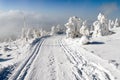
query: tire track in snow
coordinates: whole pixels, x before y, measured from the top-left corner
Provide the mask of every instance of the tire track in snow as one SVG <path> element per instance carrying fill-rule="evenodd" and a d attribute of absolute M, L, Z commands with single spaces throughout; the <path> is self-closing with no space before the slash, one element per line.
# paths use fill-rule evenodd
<path fill-rule="evenodd" d="M 86 60 L 82 55 L 79 54 L 81 53 L 71 50 L 67 45 L 66 47 L 60 39 L 59 42 L 59 43 L 61 47 L 62 47 L 71 63 L 72 63 L 76 66 L 73 67 L 73 75 L 75 76 L 76 80 L 114 80 L 113 76 L 111 76 L 111 74 L 101 66 L 94 63 Z"/>
<path fill-rule="evenodd" d="M 30 68 L 30 66 L 38 54 L 39 51 L 42 44 L 44 40 L 43 38 L 40 38 L 36 45 L 36 46 L 32 53 L 28 58 L 29 59 L 27 59 L 22 63 L 21 64 L 18 68 L 19 69 L 16 69 L 15 73 L 13 75 L 12 74 L 8 80 L 24 80 L 25 77 L 29 68 Z"/>

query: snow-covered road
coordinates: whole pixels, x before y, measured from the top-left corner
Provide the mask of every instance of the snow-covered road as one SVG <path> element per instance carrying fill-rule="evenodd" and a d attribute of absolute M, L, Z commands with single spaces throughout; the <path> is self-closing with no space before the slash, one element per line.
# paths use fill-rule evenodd
<path fill-rule="evenodd" d="M 39 53 L 39 55 L 38 55 L 36 60 L 32 66 L 30 71 L 26 77 L 26 79 L 24 80 L 75 80 L 75 78 L 72 72 L 72 70 L 73 64 L 70 63 L 66 56 L 64 51 L 60 46 L 58 40 L 59 42 L 60 37 L 50 37 L 46 39 L 43 44 L 42 43 L 41 49 Z"/>
<path fill-rule="evenodd" d="M 33 63 L 30 67 L 29 71 L 28 71 L 26 76 L 24 80 L 114 80 L 114 77 L 110 72 L 100 65 L 97 64 L 93 62 L 88 61 L 85 57 L 80 54 L 81 53 L 76 51 L 76 52 L 69 48 L 68 49 L 68 45 L 63 42 L 65 41 L 62 41 L 61 36 L 56 36 L 52 37 L 46 38 L 40 49 L 39 53 Z"/>

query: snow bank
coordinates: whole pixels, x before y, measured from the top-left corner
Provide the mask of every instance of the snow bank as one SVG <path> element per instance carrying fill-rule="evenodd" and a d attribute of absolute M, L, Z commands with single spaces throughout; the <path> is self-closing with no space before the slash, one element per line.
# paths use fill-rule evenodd
<path fill-rule="evenodd" d="M 83 45 L 90 43 L 89 42 L 89 40 L 87 36 L 82 36 L 80 39 L 80 44 Z"/>

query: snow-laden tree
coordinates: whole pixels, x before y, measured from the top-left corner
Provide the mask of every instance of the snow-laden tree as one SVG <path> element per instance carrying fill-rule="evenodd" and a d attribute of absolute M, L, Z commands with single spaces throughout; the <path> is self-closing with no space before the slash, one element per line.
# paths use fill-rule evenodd
<path fill-rule="evenodd" d="M 56 26 L 51 27 L 51 30 L 50 35 L 62 34 L 63 32 L 63 30 L 62 30 L 60 25 L 59 24 Z"/>
<path fill-rule="evenodd" d="M 56 27 L 56 34 L 63 34 L 64 32 L 64 30 L 61 25 L 58 24 Z"/>
<path fill-rule="evenodd" d="M 112 29 L 114 26 L 114 20 L 112 20 L 111 23 Z"/>
<path fill-rule="evenodd" d="M 87 25 L 87 23 L 88 22 L 84 21 L 81 28 L 80 29 L 80 33 L 82 36 L 80 39 L 80 43 L 84 45 L 88 43 L 89 42 L 89 38 L 88 38 L 90 33 L 89 29 Z"/>
<path fill-rule="evenodd" d="M 34 38 L 33 34 L 33 30 L 35 29 L 29 28 L 28 27 L 26 35 L 27 39 L 31 39 Z"/>
<path fill-rule="evenodd" d="M 51 29 L 51 35 L 55 35 L 57 31 L 57 28 L 54 26 L 52 26 Z"/>
<path fill-rule="evenodd" d="M 114 20 L 109 20 L 108 25 L 110 30 L 111 29 L 115 27 L 115 23 Z"/>
<path fill-rule="evenodd" d="M 94 29 L 93 36 L 95 37 L 109 35 L 110 34 L 108 22 L 106 18 L 103 14 L 99 13 L 98 18 L 97 16 L 98 20 L 93 23 Z"/>
<path fill-rule="evenodd" d="M 89 36 L 90 32 L 86 21 L 84 21 L 81 28 L 80 29 L 80 34 L 83 36 Z"/>
<path fill-rule="evenodd" d="M 43 36 L 43 31 L 38 28 L 23 28 L 22 31 L 21 39 L 28 41 L 29 40 L 34 38 L 38 38 L 42 36 Z M 44 31 L 44 33 L 45 33 L 45 32 Z"/>
<path fill-rule="evenodd" d="M 42 30 L 41 33 L 41 37 L 48 35 L 48 33 L 44 30 Z"/>
<path fill-rule="evenodd" d="M 94 28 L 93 36 L 95 37 L 102 36 L 102 32 L 101 25 L 99 21 L 95 21 L 93 24 Z"/>
<path fill-rule="evenodd" d="M 67 29 L 66 32 L 67 38 L 74 38 L 75 36 L 75 28 L 73 24 L 74 23 L 66 23 L 65 25 Z"/>
<path fill-rule="evenodd" d="M 82 25 L 82 20 L 80 18 L 73 16 L 74 17 L 70 17 L 68 21 L 69 22 L 65 24 L 66 29 L 67 28 L 66 32 L 67 36 L 67 38 L 71 37 L 72 38 L 79 36 L 80 36 L 79 31 Z"/>
<path fill-rule="evenodd" d="M 26 28 L 23 27 L 22 29 L 21 38 L 22 39 L 26 37 Z"/>
<path fill-rule="evenodd" d="M 67 27 L 66 34 L 67 38 L 74 38 L 78 36 L 79 38 L 80 36 L 80 43 L 83 44 L 83 45 L 88 43 L 89 41 L 89 37 L 88 39 L 90 32 L 86 21 L 83 22 L 80 18 L 76 17 L 70 17 L 68 21 L 69 22 L 65 24 L 66 29 Z"/>
<path fill-rule="evenodd" d="M 114 28 L 115 28 L 120 26 L 120 24 L 118 18 L 115 19 Z"/>
<path fill-rule="evenodd" d="M 39 29 L 33 29 L 33 34 L 35 39 L 36 38 L 40 37 L 40 34 Z"/>
<path fill-rule="evenodd" d="M 60 26 L 59 23 L 56 27 L 56 32 L 60 32 L 61 28 L 60 30 Z"/>

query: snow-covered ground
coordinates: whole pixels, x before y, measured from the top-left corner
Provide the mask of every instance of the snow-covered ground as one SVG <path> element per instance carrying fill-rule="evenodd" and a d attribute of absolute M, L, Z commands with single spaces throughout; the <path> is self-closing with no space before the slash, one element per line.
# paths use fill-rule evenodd
<path fill-rule="evenodd" d="M 92 40 L 92 44 L 86 45 L 82 47 L 89 51 L 98 56 L 104 59 L 109 61 L 109 62 L 114 64 L 117 68 L 118 69 L 120 70 L 120 28 L 116 28 L 116 29 L 111 30 L 116 33 L 115 34 L 107 36 L 97 38 L 93 38 Z"/>
<path fill-rule="evenodd" d="M 6 43 L 1 43 L 0 46 L 0 79 L 3 80 L 30 80 L 120 80 L 120 69 L 119 65 L 120 61 L 119 51 L 120 45 L 119 47 L 120 41 L 120 32 L 120 28 L 115 28 L 117 29 L 113 29 L 114 34 L 108 36 L 100 37 L 95 38 L 91 39 L 91 43 L 88 45 L 80 45 L 80 38 L 72 39 L 70 38 L 66 39 L 65 35 L 58 35 L 45 37 L 37 38 L 27 41 L 19 39 L 19 40 L 14 41 Z"/>
<path fill-rule="evenodd" d="M 24 62 L 25 62 L 26 59 L 31 55 L 31 51 L 34 49 L 34 45 L 31 43 L 35 40 L 30 39 L 32 40 L 26 41 L 23 39 L 24 40 L 18 39 L 19 40 L 8 42 L 0 43 L 0 80 L 8 79 L 9 75 L 10 74 L 14 73 L 11 71 L 16 70 L 16 68 L 22 64 Z"/>
<path fill-rule="evenodd" d="M 97 64 L 106 70 L 108 70 L 115 79 L 120 80 L 120 65 L 119 67 L 120 61 L 120 53 L 119 48 L 120 50 L 120 44 L 119 46 L 120 42 L 120 28 L 115 28 L 117 29 L 113 29 L 111 30 L 115 33 L 114 34 L 106 36 L 100 37 L 92 38 L 90 44 L 86 45 L 82 45 L 79 43 L 81 43 L 79 38 L 74 39 L 68 38 L 70 39 L 64 39 L 64 41 L 68 44 L 66 45 L 70 45 L 67 47 L 69 47 L 73 50 L 77 52 L 77 51 L 82 53 L 79 53 L 86 59 L 91 62 L 95 62 L 93 63 Z"/>
<path fill-rule="evenodd" d="M 23 58 L 24 60 L 24 58 L 27 54 L 28 56 L 27 51 L 30 46 L 29 43 L 24 42 L 24 44 L 21 43 L 24 41 L 20 40 L 16 40 L 18 41 L 7 42 L 1 43 L 0 46 L 0 59 L 1 69 L 3 67 L 7 67 L 9 65 L 15 64 L 17 62 L 21 61 Z"/>

